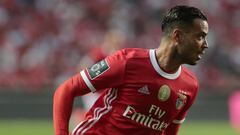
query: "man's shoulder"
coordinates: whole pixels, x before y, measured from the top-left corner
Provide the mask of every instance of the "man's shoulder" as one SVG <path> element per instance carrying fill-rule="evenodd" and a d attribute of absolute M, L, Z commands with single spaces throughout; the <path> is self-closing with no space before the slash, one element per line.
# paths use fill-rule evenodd
<path fill-rule="evenodd" d="M 146 62 L 144 61 L 147 59 L 149 59 L 150 55 L 149 57 L 149 49 L 135 48 L 126 48 L 119 50 L 113 54 L 109 56 L 106 58 L 108 63 L 110 63 L 110 65 L 115 65 L 113 66 L 119 67 L 120 65 L 124 66 L 128 65 L 129 66 L 135 65 L 141 63 L 141 64 Z M 144 58 L 145 60 L 143 60 Z"/>
<path fill-rule="evenodd" d="M 191 70 L 184 66 L 182 66 L 182 70 L 185 77 L 184 77 L 187 81 L 188 82 L 195 85 L 194 86 L 194 87 L 198 87 L 198 80 L 196 76 Z"/>
<path fill-rule="evenodd" d="M 121 53 L 127 57 L 125 58 L 132 59 L 137 58 L 135 59 L 140 58 L 148 58 L 149 56 L 149 49 L 139 48 L 125 48 L 119 51 L 123 52 Z"/>

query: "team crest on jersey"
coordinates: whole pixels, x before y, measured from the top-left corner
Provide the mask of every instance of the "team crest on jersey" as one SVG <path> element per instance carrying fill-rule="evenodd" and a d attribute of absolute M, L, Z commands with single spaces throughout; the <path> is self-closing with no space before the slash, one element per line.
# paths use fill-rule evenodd
<path fill-rule="evenodd" d="M 181 93 L 178 93 L 178 97 L 176 101 L 176 109 L 179 110 L 182 108 L 186 101 L 187 97 L 187 96 Z"/>
<path fill-rule="evenodd" d="M 168 85 L 162 85 L 159 90 L 158 95 L 158 99 L 163 102 L 167 100 L 170 96 L 171 91 Z"/>
<path fill-rule="evenodd" d="M 95 64 L 89 68 L 87 68 L 87 70 L 89 74 L 89 75 L 92 80 L 99 76 L 110 68 L 106 60 L 105 59 Z"/>

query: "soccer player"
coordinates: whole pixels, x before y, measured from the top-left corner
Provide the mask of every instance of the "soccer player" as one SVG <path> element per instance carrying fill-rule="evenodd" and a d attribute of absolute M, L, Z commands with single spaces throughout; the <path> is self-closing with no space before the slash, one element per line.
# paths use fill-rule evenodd
<path fill-rule="evenodd" d="M 205 49 L 208 48 L 206 37 L 208 30 L 208 25 L 206 16 L 197 8 L 188 6 L 175 6 L 168 11 L 163 17 L 162 24 L 163 37 L 161 39 L 160 46 L 156 49 L 152 49 L 128 48 L 118 51 L 90 67 L 83 70 L 63 83 L 56 91 L 54 96 L 53 111 L 53 115 L 55 135 L 69 135 L 68 125 L 74 99 L 76 96 L 80 96 L 90 92 L 95 92 L 99 90 L 105 89 L 101 95 L 86 115 L 85 120 L 78 124 L 71 133 L 73 135 L 93 135 L 91 134 L 102 135 L 176 135 L 181 124 L 184 120 L 188 110 L 193 103 L 198 91 L 198 83 L 196 77 L 182 64 L 196 65 L 197 61 L 201 59 Z"/>

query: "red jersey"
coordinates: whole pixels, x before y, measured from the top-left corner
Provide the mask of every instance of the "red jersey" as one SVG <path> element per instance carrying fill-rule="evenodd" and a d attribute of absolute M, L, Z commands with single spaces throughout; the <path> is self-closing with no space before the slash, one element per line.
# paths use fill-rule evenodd
<path fill-rule="evenodd" d="M 128 134 L 149 135 L 163 135 L 165 130 L 172 124 L 179 124 L 184 121 L 187 111 L 192 104 L 196 96 L 198 89 L 198 84 L 196 79 L 192 73 L 185 67 L 181 66 L 176 73 L 170 74 L 163 71 L 159 66 L 156 57 L 155 50 L 140 49 L 136 49 L 124 49 L 95 64 L 91 67 L 83 70 L 80 73 L 87 87 L 93 92 L 98 90 L 105 89 L 93 106 L 86 115 L 86 119 L 75 128 L 72 133 L 74 135 L 90 134 L 107 135 L 124 135 Z"/>

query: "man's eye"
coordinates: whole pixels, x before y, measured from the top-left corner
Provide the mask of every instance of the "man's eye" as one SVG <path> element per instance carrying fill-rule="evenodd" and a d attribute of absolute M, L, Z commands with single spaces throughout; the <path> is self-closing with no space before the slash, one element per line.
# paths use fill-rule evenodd
<path fill-rule="evenodd" d="M 200 40 L 201 40 L 205 38 L 203 35 L 202 35 L 197 38 Z"/>

